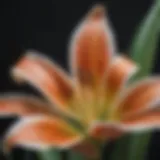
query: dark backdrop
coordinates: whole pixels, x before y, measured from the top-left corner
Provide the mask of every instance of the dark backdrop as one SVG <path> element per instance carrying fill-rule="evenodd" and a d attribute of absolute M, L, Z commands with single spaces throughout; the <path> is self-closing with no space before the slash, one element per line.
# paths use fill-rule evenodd
<path fill-rule="evenodd" d="M 82 1 L 83 0 L 72 1 L 66 0 L 68 1 L 40 0 L 0 0 L 1 6 L 0 12 L 1 14 L 0 23 L 0 73 L 1 73 L 0 80 L 0 92 L 13 91 L 13 90 L 18 91 L 34 92 L 31 88 L 27 87 L 18 87 L 10 78 L 8 74 L 9 69 L 16 61 L 25 49 L 35 49 L 45 53 L 53 58 L 64 67 L 67 69 L 66 52 L 67 43 L 70 33 L 73 28 L 82 17 L 95 2 L 95 1 L 88 0 Z M 115 30 L 117 36 L 116 36 L 119 47 L 119 51 L 126 52 L 136 28 L 144 16 L 151 5 L 153 0 L 107 0 L 103 3 L 107 6 L 111 21 Z M 158 132 L 154 134 L 149 149 L 148 156 L 148 160 L 156 160 L 160 158 L 160 154 L 159 150 L 160 144 L 160 135 Z M 12 120 L 6 120 L 2 119 L 0 123 L 1 134 L 2 136 L 7 126 L 9 126 Z M 157 58 L 153 72 L 160 72 L 159 65 L 160 58 L 157 53 Z M 14 153 L 15 159 L 21 159 L 24 154 L 20 156 L 21 155 L 16 153 L 22 151 L 18 149 Z M 34 160 L 34 155 L 30 155 Z M 0 159 L 3 159 L 2 154 Z"/>

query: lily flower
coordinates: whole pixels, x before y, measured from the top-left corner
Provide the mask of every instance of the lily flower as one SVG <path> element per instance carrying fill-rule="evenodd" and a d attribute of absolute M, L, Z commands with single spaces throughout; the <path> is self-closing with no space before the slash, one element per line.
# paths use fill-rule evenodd
<path fill-rule="evenodd" d="M 28 51 L 18 62 L 11 71 L 12 75 L 18 83 L 26 82 L 32 85 L 41 92 L 45 99 L 40 99 L 36 97 L 19 94 L 12 94 L 3 96 L 0 100 L 0 111 L 1 115 L 6 116 L 16 115 L 21 117 L 19 121 L 14 124 L 8 131 L 5 138 L 5 143 L 7 147 L 19 146 L 34 149 L 44 149 L 50 147 L 56 147 L 62 149 L 75 148 L 79 146 L 84 146 L 80 149 L 85 149 L 84 144 L 88 143 L 97 147 L 102 141 L 117 138 L 125 133 L 142 131 L 159 128 L 160 124 L 160 114 L 159 110 L 160 98 L 160 77 L 152 77 L 130 85 L 128 83 L 129 79 L 137 72 L 139 67 L 130 59 L 117 53 L 113 34 L 104 7 L 100 5 L 95 5 L 79 24 L 73 33 L 69 46 L 69 62 L 71 75 L 67 74 L 63 69 L 54 62 L 40 53 L 32 51 Z"/>

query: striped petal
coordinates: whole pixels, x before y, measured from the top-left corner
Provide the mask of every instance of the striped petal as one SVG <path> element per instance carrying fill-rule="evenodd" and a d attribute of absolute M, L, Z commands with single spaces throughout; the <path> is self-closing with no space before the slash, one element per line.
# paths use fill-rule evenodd
<path fill-rule="evenodd" d="M 72 37 L 71 46 L 70 44 L 71 61 L 73 72 L 80 83 L 81 85 L 89 87 L 93 87 L 95 85 L 100 83 L 110 62 L 112 54 L 113 54 L 113 37 L 112 37 L 108 22 L 106 22 L 105 12 L 103 6 L 97 5 L 93 7 L 86 17 L 84 19 L 77 28 Z"/>
<path fill-rule="evenodd" d="M 124 132 L 121 127 L 117 124 L 119 123 L 109 122 L 97 122 L 95 123 L 90 127 L 89 132 L 91 136 L 95 138 L 103 141 L 106 140 L 113 140 L 121 136 Z"/>
<path fill-rule="evenodd" d="M 122 56 L 116 56 L 111 65 L 107 73 L 106 85 L 107 89 L 107 96 L 112 97 L 118 94 L 123 87 L 127 84 L 127 82 L 132 75 L 133 77 L 133 73 L 134 75 L 138 69 L 138 68 L 134 62 L 130 60 L 126 57 Z"/>
<path fill-rule="evenodd" d="M 11 94 L 8 94 L 1 97 L 0 98 L 0 115 L 5 117 L 12 116 L 26 116 L 30 115 L 47 114 L 51 114 L 52 112 L 49 105 L 46 103 L 45 103 L 37 98 L 32 96 Z"/>
<path fill-rule="evenodd" d="M 125 118 L 118 122 L 108 123 L 110 122 L 104 123 L 106 122 L 101 123 L 101 122 L 94 124 L 90 131 L 91 136 L 100 140 L 104 140 L 108 139 L 109 140 L 113 140 L 118 138 L 121 136 L 122 136 L 127 133 L 134 133 L 146 131 L 156 129 L 160 129 L 160 109 L 155 109 L 153 110 L 148 110 L 137 114 L 129 117 Z"/>
<path fill-rule="evenodd" d="M 51 102 L 56 104 L 57 105 L 62 109 L 67 110 L 67 108 L 70 98 L 72 97 L 73 89 L 70 81 L 66 74 L 56 65 L 44 56 L 35 53 L 31 51 L 32 52 L 27 52 L 27 53 L 17 64 L 12 70 L 12 74 L 17 81 L 20 82 L 26 81 L 28 82 L 40 90 L 43 94 L 47 96 Z"/>
<path fill-rule="evenodd" d="M 142 111 L 157 107 L 157 103 L 158 105 L 160 102 L 160 78 L 156 77 L 155 78 L 147 79 L 140 82 L 129 89 L 124 95 L 121 102 L 120 103 L 118 109 L 118 113 L 119 113 L 121 118 L 126 117 L 130 117 L 130 115 L 133 115 L 139 112 L 144 112 Z"/>
<path fill-rule="evenodd" d="M 25 118 L 18 122 L 13 126 L 11 128 L 6 136 L 5 141 L 5 147 L 6 151 L 7 151 L 13 147 L 16 146 L 33 149 L 45 149 L 49 147 L 67 148 L 76 145 L 80 142 L 82 138 L 75 129 L 64 121 L 63 120 L 52 117 L 46 117 L 36 116 L 38 117 L 33 117 Z"/>
<path fill-rule="evenodd" d="M 145 112 L 141 113 L 138 114 L 127 118 L 122 120 L 122 126 L 123 130 L 127 131 L 128 132 L 134 132 L 134 131 L 136 132 L 149 130 L 154 129 L 160 129 L 160 108 L 159 110 L 155 109 L 157 110 L 149 110 Z"/>
<path fill-rule="evenodd" d="M 141 132 L 149 130 L 158 129 L 160 129 L 160 109 L 156 109 L 152 110 L 148 110 L 140 113 L 140 112 L 135 115 L 125 118 L 118 122 L 105 122 L 100 122 L 96 123 L 90 128 L 90 132 L 91 136 L 100 140 L 114 140 L 127 133 L 133 133 Z"/>

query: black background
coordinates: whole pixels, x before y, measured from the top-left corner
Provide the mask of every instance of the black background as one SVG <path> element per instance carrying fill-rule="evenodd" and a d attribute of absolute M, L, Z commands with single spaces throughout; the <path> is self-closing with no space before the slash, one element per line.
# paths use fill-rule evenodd
<path fill-rule="evenodd" d="M 68 69 L 66 55 L 67 48 L 67 44 L 71 31 L 77 23 L 94 3 L 99 1 L 86 0 L 68 1 L 40 0 L 0 0 L 1 6 L 0 13 L 0 41 L 1 39 L 0 48 L 0 91 L 3 95 L 7 91 L 17 91 L 36 92 L 28 87 L 19 87 L 13 82 L 9 76 L 8 72 L 10 67 L 17 61 L 20 55 L 22 55 L 24 50 L 29 49 L 35 49 L 45 53 L 56 60 L 60 64 L 65 68 Z M 106 0 L 104 3 L 108 10 L 110 18 L 116 34 L 116 38 L 118 43 L 119 51 L 127 53 L 127 50 L 130 44 L 132 36 L 133 36 L 138 25 L 141 21 L 147 12 L 154 0 Z M 159 146 L 160 148 L 160 134 L 156 132 L 153 137 L 148 150 L 148 160 L 158 160 L 160 157 Z M 154 74 L 160 72 L 160 65 L 157 63 L 160 62 L 160 58 L 157 50 L 157 57 L 155 63 L 155 67 L 153 70 Z M 1 136 L 5 130 L 9 125 L 11 120 L 6 121 L 2 120 L 0 122 L 0 128 L 2 132 Z M 21 155 L 17 153 L 15 159 L 23 159 Z M 34 155 L 30 155 L 34 160 Z M 1 160 L 5 157 L 0 157 Z M 21 150 L 15 151 L 20 152 Z"/>

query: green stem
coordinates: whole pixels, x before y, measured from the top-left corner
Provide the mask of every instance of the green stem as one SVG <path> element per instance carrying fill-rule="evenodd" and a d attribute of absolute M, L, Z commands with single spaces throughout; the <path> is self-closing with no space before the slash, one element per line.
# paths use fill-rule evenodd
<path fill-rule="evenodd" d="M 130 145 L 128 155 L 129 153 L 128 158 L 127 160 L 146 160 L 147 152 L 146 152 L 148 148 L 149 143 L 151 135 L 151 133 L 149 132 L 147 133 L 142 133 L 138 135 L 132 135 L 130 138 Z"/>
<path fill-rule="evenodd" d="M 111 154 L 109 158 L 109 160 L 128 160 L 125 158 L 127 158 L 126 154 L 126 150 L 129 138 L 130 137 L 127 136 L 123 137 L 116 142 L 115 144 L 115 148 L 113 152 Z"/>
<path fill-rule="evenodd" d="M 59 151 L 55 150 L 47 150 L 49 151 L 44 151 L 37 153 L 37 158 L 38 156 L 39 160 L 61 160 L 61 156 Z"/>

